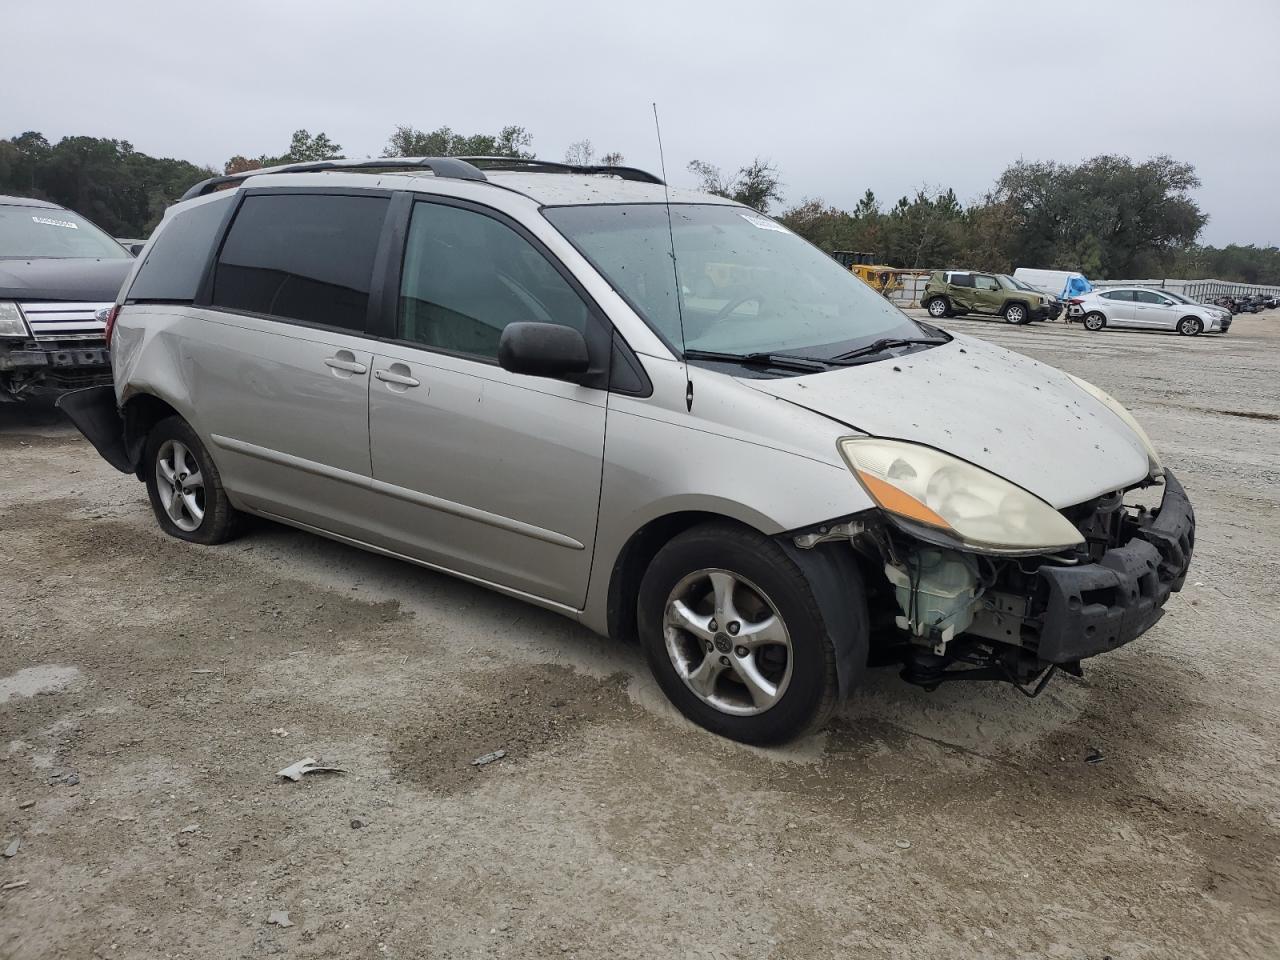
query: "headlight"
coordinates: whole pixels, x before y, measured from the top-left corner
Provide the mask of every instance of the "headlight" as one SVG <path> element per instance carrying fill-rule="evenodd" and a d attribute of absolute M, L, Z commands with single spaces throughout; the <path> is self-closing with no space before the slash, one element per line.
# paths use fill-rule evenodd
<path fill-rule="evenodd" d="M 1149 463 L 1149 477 L 1155 479 L 1163 476 L 1163 469 L 1158 453 L 1149 437 L 1139 423 L 1118 401 L 1096 386 L 1080 378 L 1068 374 L 1071 380 L 1092 396 L 1104 404 L 1124 422 L 1137 436 L 1145 449 Z"/>
<path fill-rule="evenodd" d="M 900 441 L 872 438 L 847 438 L 839 442 L 840 451 L 867 492 L 883 511 L 942 531 L 978 550 L 999 553 L 1053 552 L 1083 543 L 1081 533 L 1055 509 L 1025 490 L 996 475 L 967 462 L 928 447 Z"/>
<path fill-rule="evenodd" d="M 16 303 L 7 301 L 0 301 L 0 336 L 27 337 L 29 333 L 23 314 Z"/>

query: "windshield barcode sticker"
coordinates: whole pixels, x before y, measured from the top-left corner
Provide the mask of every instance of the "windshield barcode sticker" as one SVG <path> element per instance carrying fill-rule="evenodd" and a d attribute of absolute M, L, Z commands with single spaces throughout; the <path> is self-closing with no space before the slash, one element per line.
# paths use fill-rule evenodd
<path fill-rule="evenodd" d="M 77 225 L 73 222 L 48 218 L 45 217 L 33 216 L 32 219 L 35 223 L 74 229 L 78 229 Z"/>
<path fill-rule="evenodd" d="M 751 214 L 739 214 L 740 217 L 759 229 L 770 230 L 784 233 L 788 232 L 786 228 L 764 217 Z"/>

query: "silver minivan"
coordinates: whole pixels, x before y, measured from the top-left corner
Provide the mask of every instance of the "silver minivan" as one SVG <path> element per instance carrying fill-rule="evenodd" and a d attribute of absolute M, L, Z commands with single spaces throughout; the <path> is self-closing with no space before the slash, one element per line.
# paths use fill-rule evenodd
<path fill-rule="evenodd" d="M 107 460 L 144 481 L 160 527 L 180 539 L 212 545 L 234 536 L 252 514 L 448 573 L 562 613 L 619 640 L 639 641 L 664 692 L 695 723 L 742 742 L 777 743 L 819 725 L 872 664 L 899 663 L 905 681 L 931 688 L 954 679 L 1003 680 L 1035 694 L 1055 672 L 1131 641 L 1153 625 L 1186 576 L 1195 530 L 1190 502 L 1135 419 L 1103 390 L 1028 358 L 908 317 L 816 248 L 756 211 L 715 196 L 670 189 L 644 171 L 489 159 L 424 158 L 303 164 L 204 181 L 169 210 L 124 286 L 109 319 L 114 386 L 68 394 L 62 406 Z"/>

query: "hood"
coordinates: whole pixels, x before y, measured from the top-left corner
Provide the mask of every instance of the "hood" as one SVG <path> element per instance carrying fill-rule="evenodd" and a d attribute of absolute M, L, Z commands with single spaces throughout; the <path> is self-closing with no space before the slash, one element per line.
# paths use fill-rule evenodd
<path fill-rule="evenodd" d="M 114 301 L 126 277 L 136 262 L 131 256 L 118 259 L 0 259 L 0 300 L 48 300 L 86 302 L 109 302 Z"/>
<path fill-rule="evenodd" d="M 1149 465 L 1143 443 L 1113 412 L 1073 383 L 1063 372 L 1035 360 L 969 337 L 957 336 L 950 343 L 896 358 L 794 378 L 740 381 L 750 387 L 794 403 L 867 434 L 929 445 L 982 467 L 1018 485 L 1060 510 L 1145 479 Z"/>

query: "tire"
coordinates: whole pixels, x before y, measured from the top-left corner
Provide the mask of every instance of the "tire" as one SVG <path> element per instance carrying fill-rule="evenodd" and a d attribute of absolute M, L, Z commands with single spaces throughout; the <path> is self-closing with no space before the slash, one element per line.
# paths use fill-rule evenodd
<path fill-rule="evenodd" d="M 1001 313 L 1006 323 L 1013 325 L 1024 325 L 1030 322 L 1030 315 L 1028 309 L 1024 304 L 1017 302 L 1013 302 L 1006 305 Z"/>
<path fill-rule="evenodd" d="M 837 676 L 834 646 L 809 582 L 777 543 L 749 529 L 722 521 L 699 525 L 675 537 L 656 554 L 641 582 L 637 603 L 639 634 L 651 670 L 668 698 L 689 720 L 723 737 L 751 744 L 777 744 L 797 737 L 824 724 L 837 704 Z M 717 624 L 716 615 L 727 607 L 732 620 Z M 752 650 L 739 642 L 750 634 Z M 850 585 L 861 598 L 861 583 Z M 684 615 L 677 614 L 677 601 L 684 606 Z M 865 617 L 856 627 L 866 633 Z M 695 692 L 694 683 L 702 684 L 703 692 Z"/>
<path fill-rule="evenodd" d="M 1094 311 L 1087 314 L 1083 318 L 1082 323 L 1085 329 L 1094 332 L 1102 330 L 1106 325 L 1106 318 L 1102 313 Z"/>
<path fill-rule="evenodd" d="M 952 312 L 946 297 L 937 296 L 927 301 L 925 308 L 931 317 L 938 319 L 950 316 Z"/>
<path fill-rule="evenodd" d="M 1177 329 L 1180 335 L 1187 336 L 1197 336 L 1202 332 L 1204 327 L 1203 323 L 1199 318 L 1193 317 L 1184 317 L 1178 323 Z"/>
<path fill-rule="evenodd" d="M 143 466 L 148 493 L 153 511 L 161 528 L 171 536 L 186 541 L 209 545 L 222 543 L 237 536 L 243 529 L 244 517 L 230 504 L 215 464 L 193 429 L 181 417 L 174 416 L 158 422 L 147 436 Z M 185 492 L 175 496 L 176 486 L 181 481 Z M 190 484 L 194 477 L 200 483 Z"/>

